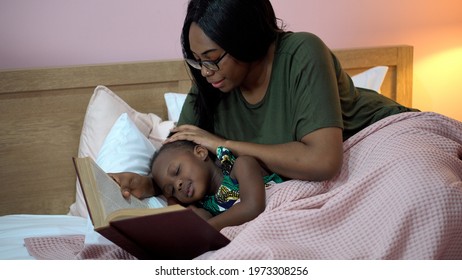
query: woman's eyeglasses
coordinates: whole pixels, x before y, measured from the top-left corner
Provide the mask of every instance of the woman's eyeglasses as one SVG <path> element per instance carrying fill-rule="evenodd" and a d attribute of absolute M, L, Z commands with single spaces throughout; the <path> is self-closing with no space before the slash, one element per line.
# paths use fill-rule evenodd
<path fill-rule="evenodd" d="M 213 61 L 209 60 L 199 61 L 197 61 L 193 59 L 185 59 L 186 62 L 192 67 L 196 69 L 201 70 L 203 66 L 209 70 L 213 71 L 217 71 L 220 69 L 218 65 L 218 64 L 227 54 L 227 52 L 224 52 L 224 54 L 220 56 L 217 60 Z"/>

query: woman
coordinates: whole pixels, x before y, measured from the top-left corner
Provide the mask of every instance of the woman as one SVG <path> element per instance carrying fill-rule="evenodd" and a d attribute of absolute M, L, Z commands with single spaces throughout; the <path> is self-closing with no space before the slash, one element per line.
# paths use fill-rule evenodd
<path fill-rule="evenodd" d="M 184 105 L 177 127 L 173 130 L 175 134 L 166 141 L 189 140 L 205 147 L 213 153 L 218 146 L 225 146 L 237 156 L 246 155 L 256 158 L 263 167 L 286 178 L 320 181 L 332 179 L 341 169 L 344 141 L 365 127 L 385 117 L 402 112 L 414 111 L 372 91 L 355 87 L 335 56 L 317 36 L 305 32 L 293 33 L 284 31 L 279 25 L 272 6 L 269 0 L 190 0 L 182 32 L 182 45 L 184 57 L 190 68 L 194 83 Z M 120 186 L 135 195 L 150 194 L 148 179 L 144 178 L 142 186 L 125 183 Z M 125 174 L 125 181 L 140 180 Z"/>

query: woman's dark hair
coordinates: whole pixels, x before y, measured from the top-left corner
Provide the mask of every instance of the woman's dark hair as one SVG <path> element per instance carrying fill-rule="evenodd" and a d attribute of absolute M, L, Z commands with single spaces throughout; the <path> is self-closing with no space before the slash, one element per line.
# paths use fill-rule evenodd
<path fill-rule="evenodd" d="M 278 20 L 275 15 L 273 8 L 269 0 L 190 0 L 188 6 L 181 36 L 182 49 L 184 58 L 194 59 L 190 46 L 189 37 L 190 26 L 193 22 L 197 24 L 209 38 L 235 58 L 244 62 L 253 62 L 263 58 L 281 30 L 278 26 Z M 213 133 L 214 129 L 214 116 L 217 105 L 223 92 L 212 87 L 201 74 L 201 71 L 189 66 L 193 81 L 199 91 L 194 108 L 199 117 L 198 126 Z"/>

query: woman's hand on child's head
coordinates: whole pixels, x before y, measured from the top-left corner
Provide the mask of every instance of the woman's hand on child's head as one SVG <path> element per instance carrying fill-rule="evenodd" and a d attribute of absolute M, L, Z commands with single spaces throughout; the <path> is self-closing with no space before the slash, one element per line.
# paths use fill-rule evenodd
<path fill-rule="evenodd" d="M 109 176 L 118 184 L 121 189 L 122 197 L 128 198 L 132 195 L 140 199 L 146 198 L 148 197 L 152 197 L 154 194 L 153 184 L 151 178 L 146 176 L 142 176 L 138 174 L 130 172 L 123 172 L 121 173 L 108 173 Z"/>
<path fill-rule="evenodd" d="M 215 153 L 218 146 L 224 146 L 225 139 L 219 137 L 211 133 L 196 126 L 192 125 L 182 125 L 175 127 L 171 130 L 171 136 L 166 139 L 164 143 L 173 142 L 179 140 L 188 140 L 194 142 L 207 148 L 210 152 Z"/>

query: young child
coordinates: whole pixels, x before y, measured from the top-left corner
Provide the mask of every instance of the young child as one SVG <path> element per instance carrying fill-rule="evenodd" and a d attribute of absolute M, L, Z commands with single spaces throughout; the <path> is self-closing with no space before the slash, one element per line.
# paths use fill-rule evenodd
<path fill-rule="evenodd" d="M 269 175 L 260 165 L 255 158 L 247 156 L 235 157 L 229 150 L 223 147 L 217 147 L 217 162 L 205 147 L 189 141 L 176 141 L 164 144 L 154 157 L 152 165 L 152 177 L 155 184 L 155 195 L 162 194 L 170 201 L 176 200 L 181 204 L 186 205 L 191 208 L 218 230 L 228 226 L 238 225 L 249 221 L 257 217 L 265 208 L 265 185 L 273 183 L 279 183 L 283 180 L 276 174 Z"/>

